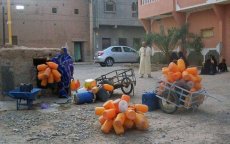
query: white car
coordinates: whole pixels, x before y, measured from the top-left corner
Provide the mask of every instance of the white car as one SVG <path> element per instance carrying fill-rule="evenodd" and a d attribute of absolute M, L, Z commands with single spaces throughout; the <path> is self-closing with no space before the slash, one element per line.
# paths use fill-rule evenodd
<path fill-rule="evenodd" d="M 94 62 L 99 64 L 104 67 L 105 66 L 111 66 L 115 63 L 125 63 L 127 62 L 134 63 L 139 61 L 139 56 L 138 52 L 134 49 L 126 46 L 111 46 L 102 51 L 99 51 L 95 53 Z"/>

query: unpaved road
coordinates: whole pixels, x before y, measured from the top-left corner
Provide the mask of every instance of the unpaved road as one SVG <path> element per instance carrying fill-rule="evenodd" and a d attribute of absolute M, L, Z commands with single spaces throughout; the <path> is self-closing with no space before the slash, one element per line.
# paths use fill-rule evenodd
<path fill-rule="evenodd" d="M 95 106 L 100 106 L 104 103 L 98 102 L 93 104 L 77 105 L 63 105 L 59 110 L 46 112 L 38 110 L 34 110 L 6 111 L 0 112 L 0 144 L 12 144 L 17 143 L 21 144 L 28 143 L 48 144 L 52 143 L 59 144 L 65 143 L 104 144 L 140 144 L 138 143 L 151 144 L 153 143 L 160 144 L 230 144 L 230 139 L 230 72 L 213 76 L 203 76 L 203 85 L 211 95 L 221 100 L 223 102 L 219 102 L 211 98 L 207 98 L 203 105 L 201 105 L 197 111 L 190 111 L 181 110 L 172 115 L 166 114 L 160 110 L 149 112 L 146 114 L 150 122 L 150 127 L 148 131 L 128 130 L 123 136 L 116 136 L 113 131 L 109 134 L 103 134 L 100 130 L 100 126 L 94 113 Z M 82 81 L 87 78 L 95 78 L 112 70 L 120 68 L 123 68 L 122 65 L 116 65 L 113 67 L 102 68 L 97 65 L 75 65 L 75 77 Z M 137 85 L 135 88 L 135 95 L 130 99 L 134 103 L 141 103 L 141 96 L 144 91 L 151 91 L 154 89 L 155 83 L 154 79 L 145 78 L 141 79 L 138 78 L 138 70 L 134 69 L 137 76 Z M 158 77 L 161 76 L 160 72 L 152 72 L 152 76 Z"/>

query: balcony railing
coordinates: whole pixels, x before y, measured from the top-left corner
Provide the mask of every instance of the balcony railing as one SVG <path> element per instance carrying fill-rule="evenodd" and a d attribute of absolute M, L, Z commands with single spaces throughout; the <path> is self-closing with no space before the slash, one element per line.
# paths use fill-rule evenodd
<path fill-rule="evenodd" d="M 141 5 L 146 5 L 152 3 L 160 1 L 158 0 L 141 0 Z"/>

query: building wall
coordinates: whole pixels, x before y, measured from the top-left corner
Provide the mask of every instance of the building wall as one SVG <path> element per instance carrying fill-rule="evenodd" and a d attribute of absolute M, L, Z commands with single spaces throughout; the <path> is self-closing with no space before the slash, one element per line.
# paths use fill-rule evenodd
<path fill-rule="evenodd" d="M 179 8 L 183 8 L 196 5 L 200 4 L 205 3 L 208 1 L 206 0 L 177 0 L 177 4 L 181 7 Z"/>
<path fill-rule="evenodd" d="M 218 21 L 217 17 L 212 9 L 208 10 L 195 12 L 190 14 L 188 18 L 189 27 L 189 31 L 196 34 L 201 34 L 201 30 L 206 29 L 213 28 L 214 34 L 214 36 L 209 38 L 203 38 L 203 41 L 205 45 L 204 47 L 209 48 L 215 48 L 219 41 L 219 28 Z"/>
<path fill-rule="evenodd" d="M 133 47 L 133 39 L 136 38 L 140 38 L 142 41 L 145 34 L 145 33 L 144 29 L 137 16 L 133 16 L 132 14 L 138 11 L 132 11 L 132 5 L 133 3 L 137 3 L 138 0 L 113 0 L 114 4 L 115 2 L 116 10 L 113 12 L 106 12 L 105 9 L 105 3 L 109 1 L 110 0 L 94 0 L 94 5 L 93 9 L 94 13 L 94 33 L 93 31 L 94 39 L 94 51 L 102 50 L 102 39 L 105 38 L 110 38 L 111 40 L 111 45 L 119 45 L 119 38 L 126 38 L 127 40 L 127 46 Z"/>
<path fill-rule="evenodd" d="M 132 4 L 133 2 L 137 2 L 137 0 L 113 0 L 114 3 L 115 1 L 116 8 L 115 12 L 105 12 L 105 2 L 109 1 L 107 0 L 94 0 L 94 12 L 95 20 L 96 24 L 95 27 L 100 27 L 100 25 L 113 25 L 132 26 L 141 26 L 141 24 L 138 19 L 137 17 L 132 17 L 132 12 L 133 14 L 132 8 Z"/>
<path fill-rule="evenodd" d="M 158 32 L 156 33 L 160 32 L 160 26 L 163 25 L 165 30 L 166 30 L 173 27 L 178 27 L 178 24 L 177 26 L 176 22 L 173 17 L 169 17 L 165 18 L 160 20 L 161 21 L 156 21 L 156 20 L 152 22 L 152 29 L 151 27 L 152 32 Z"/>
<path fill-rule="evenodd" d="M 98 51 L 98 50 L 102 50 L 102 38 L 111 38 L 111 45 L 119 45 L 119 38 L 127 38 L 127 46 L 132 47 L 134 47 L 133 43 L 133 39 L 135 38 L 139 38 L 139 39 L 143 40 L 144 38 L 145 31 L 143 27 L 135 27 L 119 26 L 116 28 L 109 26 L 103 26 L 99 28 L 98 36 L 96 38 L 96 45 L 97 45 L 95 50 Z M 140 35 L 141 34 L 143 35 Z"/>
<path fill-rule="evenodd" d="M 67 0 L 69 1 L 61 0 L 51 0 L 47 1 L 43 0 L 11 0 L 12 19 L 12 23 L 13 35 L 18 37 L 18 45 L 21 45 L 29 47 L 59 47 L 64 46 L 67 41 L 69 49 L 73 56 L 74 47 L 73 40 L 80 41 L 84 41 L 84 49 L 89 49 L 90 49 L 89 44 L 89 20 L 88 16 L 89 10 L 89 2 L 85 0 Z M 25 9 L 20 11 L 15 9 L 16 4 L 24 5 Z M 85 60 L 91 59 L 90 54 L 85 50 Z M 52 8 L 54 7 L 58 9 L 56 14 L 52 13 Z M 74 9 L 79 9 L 79 14 L 74 14 Z M 1 27 L 2 30 L 2 24 Z"/>
<path fill-rule="evenodd" d="M 229 30 L 230 26 L 230 5 L 226 5 L 225 8 L 225 15 L 224 20 L 225 18 L 224 27 L 224 40 L 223 45 L 224 47 L 223 52 L 223 56 L 226 60 L 228 65 L 230 65 L 230 56 L 229 58 L 230 54 L 230 28 Z"/>
<path fill-rule="evenodd" d="M 147 18 L 149 17 L 156 16 L 167 13 L 172 12 L 174 9 L 174 0 L 159 0 L 149 4 L 145 5 L 141 5 L 141 2 L 142 0 L 137 1 L 139 2 L 139 8 L 138 6 L 139 12 L 139 19 Z"/>

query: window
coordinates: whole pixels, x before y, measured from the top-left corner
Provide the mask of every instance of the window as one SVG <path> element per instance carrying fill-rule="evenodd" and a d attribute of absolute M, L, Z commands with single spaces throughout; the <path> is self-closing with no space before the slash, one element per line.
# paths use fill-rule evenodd
<path fill-rule="evenodd" d="M 133 38 L 133 48 L 137 50 L 141 47 L 141 39 L 139 38 Z"/>
<path fill-rule="evenodd" d="M 115 12 L 116 10 L 116 5 L 114 1 L 112 0 L 107 0 L 104 5 L 105 8 L 104 9 L 105 12 Z"/>
<path fill-rule="evenodd" d="M 56 14 L 57 12 L 57 8 L 52 8 L 52 13 Z"/>
<path fill-rule="evenodd" d="M 214 36 L 214 29 L 212 28 L 208 28 L 210 29 L 205 29 L 201 30 L 201 34 L 203 38 L 209 38 Z"/>
<path fill-rule="evenodd" d="M 133 2 L 132 5 L 131 9 L 132 11 L 132 17 L 138 17 L 138 3 L 137 2 Z"/>
<path fill-rule="evenodd" d="M 111 38 L 102 38 L 102 49 L 109 48 L 107 47 L 111 46 Z"/>
<path fill-rule="evenodd" d="M 138 11 L 138 3 L 137 2 L 133 2 L 132 5 L 132 11 Z"/>
<path fill-rule="evenodd" d="M 79 9 L 74 9 L 74 14 L 79 14 Z"/>
<path fill-rule="evenodd" d="M 12 44 L 14 45 L 18 45 L 18 37 L 16 36 L 12 36 Z"/>
<path fill-rule="evenodd" d="M 126 52 L 132 52 L 132 50 L 131 49 L 127 47 L 123 47 L 125 53 Z"/>
<path fill-rule="evenodd" d="M 122 51 L 121 47 L 114 47 L 110 50 L 113 52 L 122 52 Z"/>
<path fill-rule="evenodd" d="M 127 38 L 119 38 L 119 45 L 122 46 L 127 46 Z"/>

